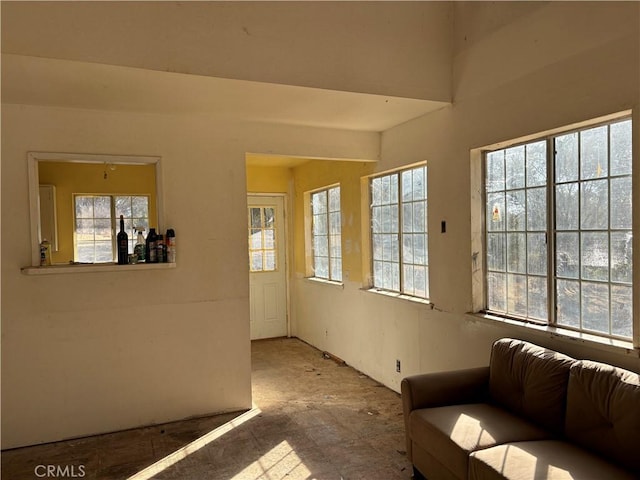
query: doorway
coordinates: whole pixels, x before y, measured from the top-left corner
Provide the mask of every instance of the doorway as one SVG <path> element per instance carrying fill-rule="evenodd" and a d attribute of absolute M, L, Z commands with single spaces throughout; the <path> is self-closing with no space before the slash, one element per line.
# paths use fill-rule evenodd
<path fill-rule="evenodd" d="M 288 336 L 286 243 L 284 209 L 284 195 L 271 195 L 249 194 L 248 199 L 248 220 L 250 284 L 250 330 L 251 340 Z"/>

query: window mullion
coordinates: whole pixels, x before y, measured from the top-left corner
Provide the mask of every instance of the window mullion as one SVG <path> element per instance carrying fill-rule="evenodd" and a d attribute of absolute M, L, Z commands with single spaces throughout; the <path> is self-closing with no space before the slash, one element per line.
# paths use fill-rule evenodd
<path fill-rule="evenodd" d="M 555 138 L 547 138 L 547 223 L 547 277 L 548 281 L 547 288 L 548 325 L 557 325 L 557 309 L 556 278 L 555 274 L 556 268 L 556 226 L 555 203 L 555 179 L 556 157 Z"/>
<path fill-rule="evenodd" d="M 403 234 L 402 230 L 403 222 L 403 212 L 402 193 L 403 189 L 402 180 L 402 174 L 398 172 L 397 177 L 398 181 L 397 182 L 398 199 L 397 203 L 398 215 L 398 229 L 396 237 L 398 244 L 398 255 L 399 283 L 399 289 L 400 293 L 405 293 L 404 263 L 403 262 Z"/>

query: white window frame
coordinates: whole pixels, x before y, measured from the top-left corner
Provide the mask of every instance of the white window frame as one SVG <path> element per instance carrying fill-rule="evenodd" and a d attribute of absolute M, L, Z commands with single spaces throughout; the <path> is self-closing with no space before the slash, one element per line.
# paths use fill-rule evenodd
<path fill-rule="evenodd" d="M 342 244 L 342 227 L 341 188 L 338 183 L 321 189 L 308 192 L 309 197 L 308 214 L 311 220 L 309 230 L 311 258 L 311 266 L 312 278 L 339 283 L 343 281 Z M 327 275 L 319 273 L 318 263 L 321 258 L 326 259 L 327 267 Z M 317 210 L 315 199 L 324 199 L 324 211 Z M 337 206 L 330 201 L 332 192 L 338 196 Z M 326 248 L 326 255 L 321 252 L 318 243 L 322 242 Z M 332 222 L 332 217 L 338 219 Z"/>
<path fill-rule="evenodd" d="M 502 321 L 515 325 L 521 325 L 571 338 L 577 338 L 611 346 L 628 348 L 632 346 L 637 350 L 640 346 L 640 316 L 638 299 L 640 291 L 638 267 L 640 261 L 638 249 L 638 238 L 633 238 L 633 263 L 635 267 L 632 275 L 633 301 L 632 324 L 632 334 L 631 338 L 558 324 L 556 320 L 555 255 L 554 193 L 555 185 L 554 164 L 551 153 L 549 155 L 547 178 L 552 180 L 547 182 L 548 196 L 547 206 L 549 222 L 547 228 L 549 244 L 548 257 L 548 321 L 542 322 L 532 319 L 487 311 L 487 291 L 486 224 L 487 220 L 485 215 L 486 201 L 484 187 L 485 181 L 484 177 L 485 169 L 484 159 L 486 152 L 494 151 L 541 140 L 548 140 L 548 153 L 553 151 L 553 138 L 604 125 L 608 125 L 632 119 L 632 182 L 637 184 L 638 172 L 638 141 L 637 134 L 638 118 L 633 116 L 631 110 L 614 114 L 560 128 L 508 142 L 503 142 L 471 151 L 471 163 L 472 187 L 471 196 L 472 218 L 472 263 L 473 311 L 485 318 Z M 638 218 L 638 195 L 635 191 L 632 195 L 632 232 L 637 232 Z M 607 231 L 611 232 L 611 227 L 607 226 Z"/>
<path fill-rule="evenodd" d="M 137 220 L 141 219 L 145 220 L 144 225 L 146 231 L 148 231 L 149 225 L 149 216 L 150 196 L 137 194 L 76 194 L 72 195 L 73 199 L 74 211 L 73 217 L 74 223 L 74 233 L 73 237 L 74 257 L 74 262 L 85 262 L 78 254 L 79 243 L 87 244 L 92 242 L 79 242 L 78 237 L 78 222 L 84 220 L 96 220 L 96 217 L 77 217 L 77 198 L 90 198 L 105 197 L 110 199 L 109 218 L 104 217 L 103 220 L 109 220 L 111 236 L 110 240 L 112 257 L 111 260 L 100 262 L 88 262 L 91 263 L 110 263 L 117 261 L 117 252 L 116 237 L 119 230 L 119 217 L 120 213 L 117 209 L 117 198 L 128 198 L 130 203 L 134 197 L 147 198 L 147 206 L 146 217 L 138 217 L 124 216 L 125 230 L 128 236 L 128 242 L 129 252 L 132 253 L 137 239 L 137 229 L 140 225 L 134 223 L 134 218 Z"/>
<path fill-rule="evenodd" d="M 428 169 L 425 161 L 398 169 L 366 177 L 366 185 L 368 194 L 366 198 L 368 208 L 366 214 L 367 220 L 368 249 L 369 286 L 370 290 L 422 301 L 429 301 L 430 293 L 428 246 L 429 231 L 428 226 Z M 404 199 L 402 191 L 405 175 L 420 169 L 424 171 L 423 181 L 424 197 Z M 373 182 L 387 178 L 391 181 L 395 178 L 398 184 L 390 190 L 395 191 L 397 186 L 397 199 L 376 199 L 373 190 Z M 374 224 L 377 213 L 374 209 L 378 209 L 383 214 L 388 210 L 391 220 L 395 222 L 394 215 L 397 216 L 397 231 L 378 231 Z M 411 207 L 412 212 L 418 210 L 421 203 L 423 207 L 423 218 L 424 226 L 423 230 L 415 230 L 415 223 L 412 218 L 410 230 L 405 230 L 405 207 Z M 384 267 L 385 263 L 392 266 L 397 264 L 397 284 L 392 273 L 392 286 L 376 280 L 376 268 Z M 386 237 L 391 242 L 396 236 L 397 252 L 392 246 L 390 259 L 382 246 L 382 259 L 380 256 L 380 248 L 376 248 L 375 235 Z M 409 253 L 414 251 L 413 243 L 416 236 L 421 236 L 424 250 L 418 249 L 422 254 L 423 261 L 409 258 Z M 424 290 L 419 290 L 415 288 L 416 271 L 424 270 Z M 412 243 L 412 249 L 405 248 L 406 239 Z M 407 281 L 410 270 L 413 276 L 411 283 Z"/>

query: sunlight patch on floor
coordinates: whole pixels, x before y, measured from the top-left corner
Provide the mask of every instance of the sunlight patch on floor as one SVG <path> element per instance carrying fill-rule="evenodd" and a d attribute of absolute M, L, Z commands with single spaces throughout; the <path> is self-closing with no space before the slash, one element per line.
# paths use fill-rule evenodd
<path fill-rule="evenodd" d="M 239 416 L 204 435 L 151 465 L 143 470 L 127 478 L 127 480 L 150 480 L 155 476 L 196 452 L 222 436 L 257 416 L 262 412 L 255 404 L 252 409 Z"/>

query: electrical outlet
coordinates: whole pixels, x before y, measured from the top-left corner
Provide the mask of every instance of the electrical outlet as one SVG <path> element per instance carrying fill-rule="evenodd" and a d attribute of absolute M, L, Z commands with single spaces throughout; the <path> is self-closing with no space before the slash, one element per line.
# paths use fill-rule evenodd
<path fill-rule="evenodd" d="M 398 358 L 396 361 L 396 372 L 399 373 L 401 372 L 401 362 Z"/>

